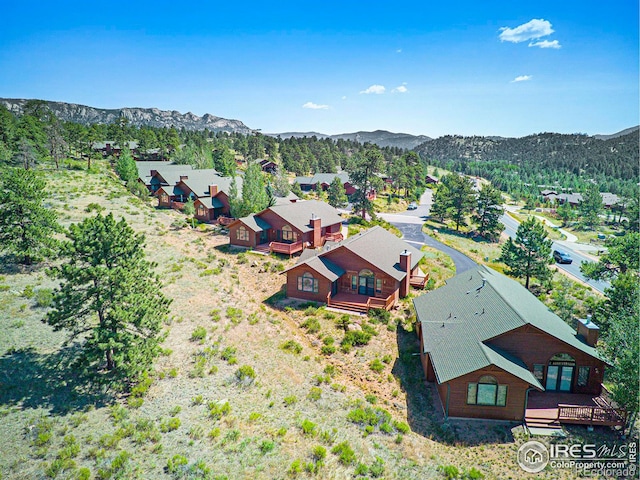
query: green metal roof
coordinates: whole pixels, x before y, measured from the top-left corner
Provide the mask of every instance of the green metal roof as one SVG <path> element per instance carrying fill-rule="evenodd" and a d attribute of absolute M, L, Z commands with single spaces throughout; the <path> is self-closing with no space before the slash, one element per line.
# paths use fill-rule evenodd
<path fill-rule="evenodd" d="M 324 227 L 342 222 L 342 218 L 336 209 L 324 202 L 313 200 L 306 200 L 269 207 L 268 209 L 279 216 L 288 223 L 303 233 L 311 231 L 310 221 L 313 214 L 321 220 L 321 226 Z M 257 216 L 261 215 L 258 212 Z"/>
<path fill-rule="evenodd" d="M 257 232 L 271 229 L 272 228 L 270 224 L 258 217 L 254 215 L 243 217 L 235 221 L 243 223 L 247 227 L 251 229 L 252 231 Z"/>
<path fill-rule="evenodd" d="M 578 336 L 577 332 L 556 315 L 519 283 L 482 265 L 476 270 L 468 271 L 449 280 L 445 286 L 416 298 L 414 304 L 418 319 L 421 323 L 424 349 L 430 356 L 440 384 L 492 364 L 526 381 L 537 388 L 543 388 L 520 360 L 499 351 L 489 343 L 491 339 L 528 324 L 593 357 L 601 359 L 595 348 L 588 345 Z"/>

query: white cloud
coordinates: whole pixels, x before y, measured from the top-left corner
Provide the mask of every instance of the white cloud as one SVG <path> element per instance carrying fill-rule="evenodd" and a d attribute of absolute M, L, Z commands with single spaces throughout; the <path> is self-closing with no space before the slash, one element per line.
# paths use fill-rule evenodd
<path fill-rule="evenodd" d="M 531 47 L 547 48 L 556 49 L 560 49 L 561 45 L 559 44 L 558 40 L 548 41 L 550 40 L 540 40 L 542 41 L 530 42 L 528 46 Z"/>
<path fill-rule="evenodd" d="M 361 94 L 384 94 L 386 90 L 384 86 L 375 84 L 369 87 L 365 90 L 358 92 Z"/>
<path fill-rule="evenodd" d="M 393 93 L 405 93 L 409 90 L 407 88 L 404 84 L 397 87 L 392 90 Z"/>
<path fill-rule="evenodd" d="M 528 81 L 532 79 L 532 76 L 530 75 L 522 75 L 517 77 L 511 81 L 511 83 L 515 83 L 519 82 Z"/>
<path fill-rule="evenodd" d="M 308 102 L 303 105 L 302 104 L 302 108 L 318 110 L 328 109 L 329 105 L 316 104 L 312 102 Z"/>
<path fill-rule="evenodd" d="M 341 96 L 342 100 L 346 100 L 347 98 L 347 96 L 342 96 L 342 98 Z"/>
<path fill-rule="evenodd" d="M 397 48 L 396 53 L 402 53 L 402 49 L 398 49 Z"/>
<path fill-rule="evenodd" d="M 501 32 L 499 36 L 500 40 L 515 43 L 519 43 L 547 36 L 554 32 L 551 24 L 549 21 L 542 19 L 533 19 L 528 22 L 514 28 L 504 27 L 500 28 Z"/>

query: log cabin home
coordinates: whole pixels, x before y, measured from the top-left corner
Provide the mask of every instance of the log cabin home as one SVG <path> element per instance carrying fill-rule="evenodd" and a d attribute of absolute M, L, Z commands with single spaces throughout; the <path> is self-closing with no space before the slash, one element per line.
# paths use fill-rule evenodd
<path fill-rule="evenodd" d="M 285 271 L 287 277 L 286 290 L 288 297 L 324 303 L 331 307 L 363 313 L 372 308 L 382 308 L 388 310 L 397 304 L 399 298 L 406 297 L 409 293 L 411 285 L 424 287 L 428 276 L 420 275 L 418 265 L 424 254 L 380 226 L 376 226 L 340 242 L 330 242 L 321 249 L 306 249 L 296 264 Z"/>
<path fill-rule="evenodd" d="M 338 211 L 326 203 L 314 200 L 287 202 L 285 204 L 272 206 L 258 213 L 246 217 L 240 218 L 229 224 L 230 244 L 260 251 L 281 253 L 290 255 L 300 252 L 306 248 L 314 248 L 321 247 L 328 240 L 342 240 L 342 220 Z"/>
<path fill-rule="evenodd" d="M 577 330 L 572 328 L 519 283 L 486 267 L 482 266 L 449 279 L 445 286 L 414 299 L 422 365 L 427 381 L 434 383 L 445 418 L 472 418 L 514 421 L 524 421 L 527 427 L 560 428 L 562 423 L 597 425 L 624 425 L 627 414 L 610 401 L 602 385 L 606 364 L 597 351 L 598 328 L 589 318 L 578 322 Z"/>
<path fill-rule="evenodd" d="M 168 177 L 171 172 L 182 172 L 182 174 L 187 174 L 193 169 L 191 165 L 180 165 L 162 161 L 136 161 L 136 166 L 138 170 L 138 181 L 146 186 L 151 193 L 155 193 L 161 186 L 169 186 L 169 182 L 162 176 L 163 171 Z M 175 180 L 172 184 L 176 184 Z"/>
<path fill-rule="evenodd" d="M 347 195 L 351 195 L 356 192 L 356 188 L 350 183 L 349 173 L 343 172 L 341 173 L 317 173 L 310 177 L 305 177 L 301 176 L 294 179 L 294 183 L 298 183 L 302 191 L 311 191 L 316 189 L 319 183 L 323 191 L 327 190 L 336 177 L 340 178 Z"/>

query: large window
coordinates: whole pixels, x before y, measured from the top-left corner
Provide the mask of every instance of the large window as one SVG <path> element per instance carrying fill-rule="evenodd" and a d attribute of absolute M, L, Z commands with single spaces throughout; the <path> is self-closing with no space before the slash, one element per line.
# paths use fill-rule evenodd
<path fill-rule="evenodd" d="M 237 240 L 245 241 L 249 241 L 249 233 L 247 229 L 243 226 L 240 226 L 236 232 L 236 236 Z"/>
<path fill-rule="evenodd" d="M 313 277 L 310 273 L 306 272 L 302 276 L 297 278 L 297 289 L 300 291 L 316 293 L 318 292 L 318 280 Z"/>
<path fill-rule="evenodd" d="M 286 225 L 282 227 L 281 239 L 284 241 L 288 241 L 293 242 L 295 241 L 296 234 L 295 233 L 289 225 Z"/>
<path fill-rule="evenodd" d="M 489 375 L 481 376 L 477 383 L 468 383 L 467 404 L 474 405 L 499 406 L 506 406 L 507 390 L 507 385 L 499 385 L 495 377 Z"/>
<path fill-rule="evenodd" d="M 533 373 L 534 377 L 539 381 L 541 382 L 543 381 L 545 365 L 541 364 L 534 364 Z"/>
<path fill-rule="evenodd" d="M 167 194 L 166 193 L 162 193 L 160 197 L 162 203 L 168 203 L 169 198 Z"/>

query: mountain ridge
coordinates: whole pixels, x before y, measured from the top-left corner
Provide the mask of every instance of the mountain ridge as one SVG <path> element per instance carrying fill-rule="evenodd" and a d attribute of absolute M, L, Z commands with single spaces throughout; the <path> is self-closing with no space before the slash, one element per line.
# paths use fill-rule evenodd
<path fill-rule="evenodd" d="M 208 129 L 214 131 L 223 131 L 249 134 L 255 131 L 238 120 L 223 118 L 206 113 L 201 117 L 190 112 L 183 114 L 175 110 L 163 110 L 156 108 L 127 107 L 112 109 L 105 109 L 72 103 L 42 100 L 60 120 L 84 124 L 98 123 L 103 124 L 112 123 L 122 117 L 127 118 L 130 124 L 135 126 L 174 127 L 178 129 L 184 128 L 191 131 Z M 0 105 L 4 106 L 13 114 L 22 115 L 25 105 L 30 99 L 0 98 Z"/>

